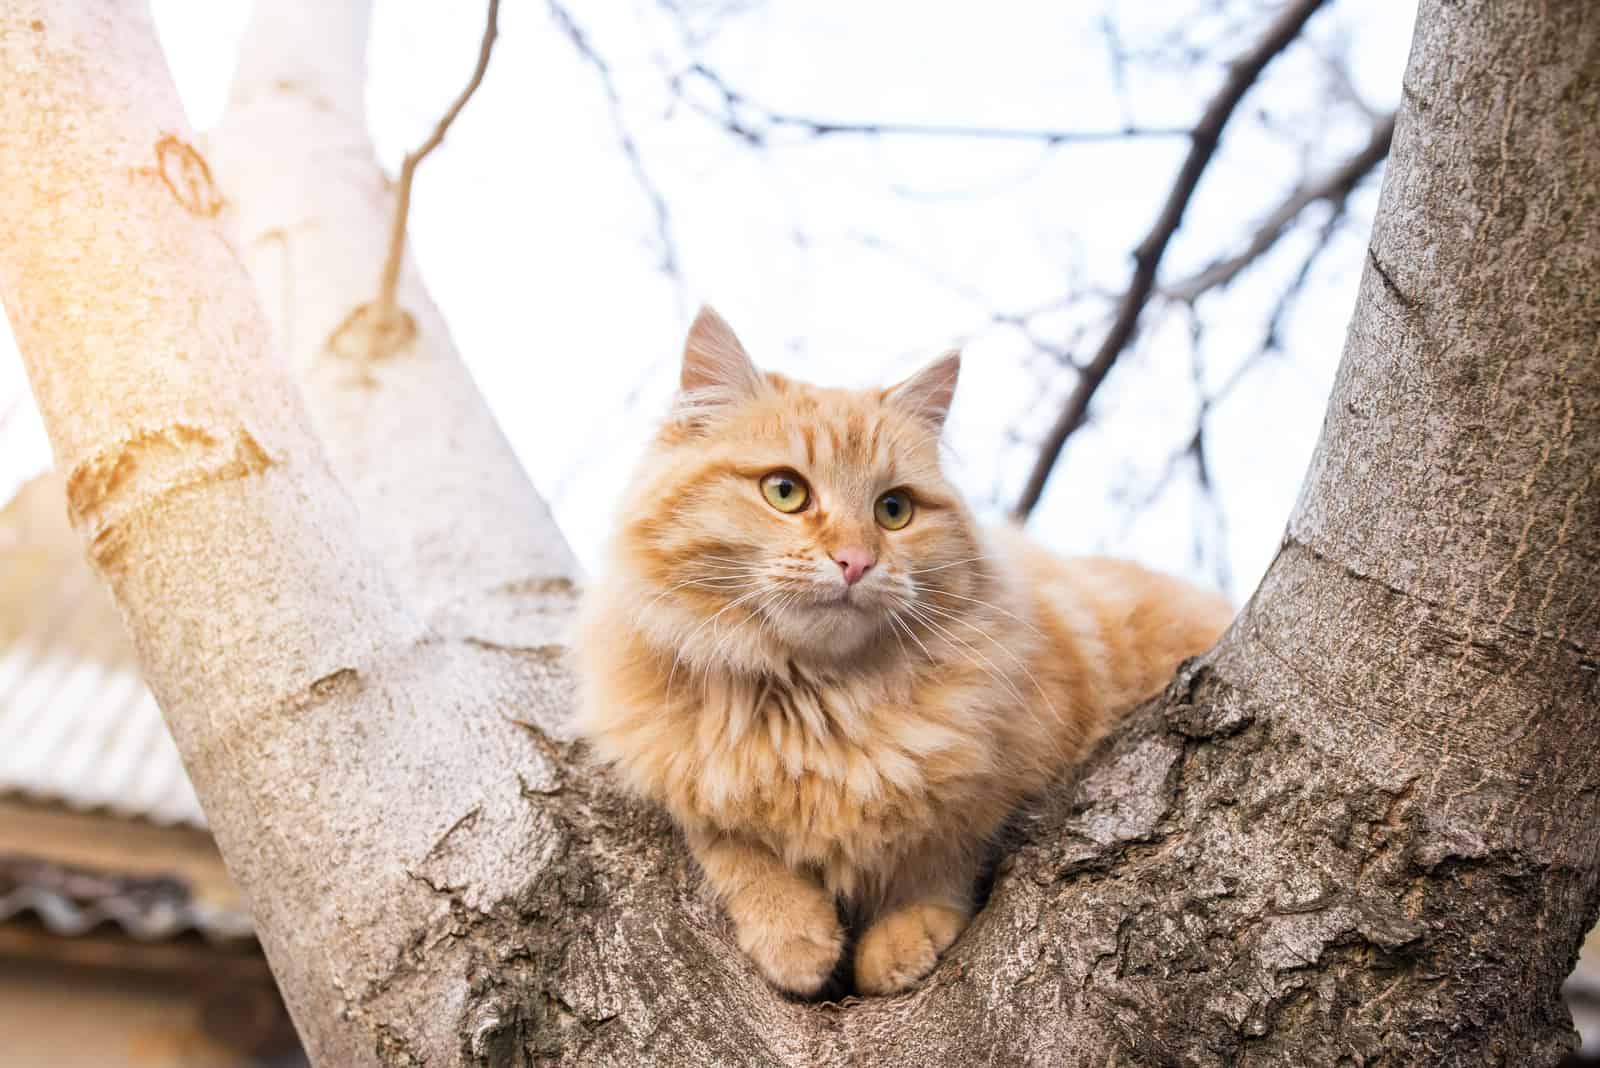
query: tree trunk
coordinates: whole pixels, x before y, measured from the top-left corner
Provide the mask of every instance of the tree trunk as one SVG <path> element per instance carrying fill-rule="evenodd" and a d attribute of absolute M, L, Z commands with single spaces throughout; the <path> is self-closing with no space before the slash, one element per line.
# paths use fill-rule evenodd
<path fill-rule="evenodd" d="M 366 4 L 262 4 L 210 163 L 195 149 L 142 3 L 12 3 L 0 11 L 0 67 L 8 72 L 0 153 L 0 282 L 70 496 L 69 510 L 134 632 L 146 678 L 159 700 L 307 1047 L 322 1065 L 455 1060 L 463 1032 L 482 1031 L 471 941 L 442 939 L 458 908 L 487 910 L 524 892 L 559 848 L 552 818 L 536 802 L 562 781 L 544 726 L 558 726 L 570 691 L 558 658 L 571 596 L 572 559 L 453 353 L 440 318 L 408 272 L 399 294 L 416 327 L 404 351 L 373 356 L 354 312 L 376 294 L 392 213 L 361 124 Z M 229 231 L 235 228 L 262 287 L 268 325 Z"/>
<path fill-rule="evenodd" d="M 1600 147 L 1600 9 L 1585 0 L 1424 1 L 1361 297 L 1321 441 L 1277 561 L 1229 634 L 1022 824 L 987 906 L 931 979 L 902 997 L 813 1006 L 778 997 L 738 953 L 662 817 L 616 797 L 567 738 L 558 654 L 572 563 L 468 382 L 414 276 L 401 290 L 417 334 L 400 352 L 377 356 L 350 333 L 376 289 L 388 201 L 360 124 L 361 11 L 263 4 L 213 157 L 217 186 L 190 143 L 146 20 L 97 1 L 9 6 L 0 18 L 8 91 L 0 100 L 0 280 L 90 555 L 112 585 L 307 1044 L 321 1064 L 1300 1064 L 1552 1064 L 1571 1039 L 1557 993 L 1600 897 Z M 217 218 L 218 186 L 310 411 L 306 418 Z"/>

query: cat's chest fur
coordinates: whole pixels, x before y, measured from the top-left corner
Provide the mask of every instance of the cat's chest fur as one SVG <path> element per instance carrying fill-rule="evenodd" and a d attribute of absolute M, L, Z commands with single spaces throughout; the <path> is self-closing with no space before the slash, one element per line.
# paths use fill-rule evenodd
<path fill-rule="evenodd" d="M 761 839 L 793 865 L 816 866 L 835 891 L 846 892 L 957 822 L 991 818 L 986 787 L 998 762 L 997 736 L 983 707 L 946 700 L 938 684 L 905 675 L 867 680 L 817 680 L 797 674 L 783 680 L 711 679 L 704 684 L 694 705 L 683 708 L 685 755 L 677 783 L 664 785 L 670 803 L 684 823 Z"/>

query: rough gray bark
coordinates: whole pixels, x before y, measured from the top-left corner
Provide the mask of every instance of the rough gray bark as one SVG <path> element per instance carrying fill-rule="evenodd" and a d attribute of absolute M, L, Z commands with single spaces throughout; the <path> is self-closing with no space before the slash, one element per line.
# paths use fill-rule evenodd
<path fill-rule="evenodd" d="M 324 1064 L 1315 1065 L 1552 1064 L 1570 1039 L 1557 991 L 1600 899 L 1600 260 L 1600 9 L 1586 0 L 1424 0 L 1370 256 L 1324 434 L 1278 559 L 1220 648 L 1191 665 L 1022 827 L 986 908 L 927 983 L 901 997 L 807 1006 L 775 995 L 736 950 L 664 820 L 614 795 L 563 735 L 548 635 L 565 558 L 549 542 L 520 585 L 469 557 L 460 598 L 413 540 L 387 532 L 378 559 L 396 578 L 392 595 L 345 532 L 351 524 L 293 418 L 259 419 L 267 467 L 188 468 L 187 438 L 153 450 L 117 397 L 67 374 L 58 351 L 81 325 L 22 315 L 20 338 L 65 468 L 85 478 L 120 456 L 133 484 L 87 494 L 74 516 L 89 536 L 142 500 L 147 521 L 118 525 L 140 566 L 105 561 L 229 859 L 257 907 L 265 941 L 303 1033 Z M 362 394 L 340 393 L 339 352 L 309 345 L 299 377 L 326 439 L 404 408 L 443 355 L 387 364 Z M 360 519 L 436 536 L 373 440 L 334 448 L 335 469 L 355 490 Z M 319 574 L 353 592 L 305 628 L 254 587 L 263 556 L 302 585 Z M 175 625 L 210 586 L 272 654 L 245 655 L 242 639 Z M 40 292 L 17 265 L 49 260 L 50 234 L 26 229 L 0 264 L 7 300 Z M 96 333 L 85 357 L 135 383 L 136 354 Z M 310 575 L 247 526 L 264 520 L 326 567 Z M 39 161 L 0 150 L 0 188 L 38 180 Z M 58 184 L 59 225 L 98 201 Z M 230 364 L 248 382 L 280 381 L 275 364 Z M 27 52 L 27 36 L 8 13 L 0 47 Z M 297 492 L 334 518 L 274 506 Z M 195 643 L 219 665 L 191 682 Z M 203 223 L 178 210 L 165 221 L 184 235 Z M 430 628 L 388 604 L 427 605 Z M 105 273 L 116 308 L 133 282 Z M 331 297 L 318 306 L 323 331 L 340 322 Z M 461 479 L 441 478 L 442 492 L 470 501 Z M 33 112 L 0 106 L 8 131 Z M 521 500 L 497 466 L 492 491 Z M 406 463 L 453 470 L 422 450 Z M 150 324 L 192 324 L 169 308 Z M 234 293 L 235 276 L 196 282 Z M 46 92 L 25 70 L 17 92 Z"/>

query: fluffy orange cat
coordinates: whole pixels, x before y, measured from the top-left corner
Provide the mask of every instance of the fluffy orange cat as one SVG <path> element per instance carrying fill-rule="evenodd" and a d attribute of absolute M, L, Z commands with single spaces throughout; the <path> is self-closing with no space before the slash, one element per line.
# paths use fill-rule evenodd
<path fill-rule="evenodd" d="M 863 994 L 899 992 L 928 973 L 970 920 L 978 871 L 999 828 L 1016 806 L 1070 769 L 1125 710 L 1161 689 L 1181 660 L 1212 645 L 1233 614 L 1222 597 L 1127 562 L 1057 558 L 1010 529 L 980 529 L 940 467 L 939 435 L 956 386 L 960 356 L 952 352 L 897 387 L 864 391 L 825 390 L 757 369 L 723 320 L 705 308 L 686 340 L 679 400 L 631 480 L 606 571 L 587 593 L 579 638 L 583 731 L 629 789 L 666 806 L 736 928 L 737 942 L 775 986 L 804 996 L 816 993 L 833 973 L 847 944 L 843 917 L 856 932 L 854 983 Z"/>

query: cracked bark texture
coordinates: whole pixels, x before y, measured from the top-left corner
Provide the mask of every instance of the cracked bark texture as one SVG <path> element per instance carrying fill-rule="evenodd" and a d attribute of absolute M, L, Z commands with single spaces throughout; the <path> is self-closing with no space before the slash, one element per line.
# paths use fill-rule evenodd
<path fill-rule="evenodd" d="M 0 16 L 0 55 L 11 78 L 0 100 L 0 285 L 73 496 L 71 514 L 113 587 L 308 1047 L 321 1065 L 1211 1065 L 1548 1065 L 1571 1041 L 1557 993 L 1600 898 L 1600 130 L 1600 10 L 1586 0 L 1424 0 L 1368 264 L 1323 435 L 1279 555 L 1229 635 L 1099 750 L 1079 775 L 1021 819 L 987 906 L 930 980 L 902 997 L 810 1006 L 777 996 L 738 953 L 664 819 L 614 795 L 566 732 L 561 647 L 574 567 L 483 408 L 413 272 L 399 297 L 419 329 L 408 348 L 372 359 L 347 328 L 375 292 L 389 197 L 361 128 L 362 4 L 271 3 L 256 15 L 225 126 L 194 156 L 145 17 L 99 0 L 10 5 Z"/>

